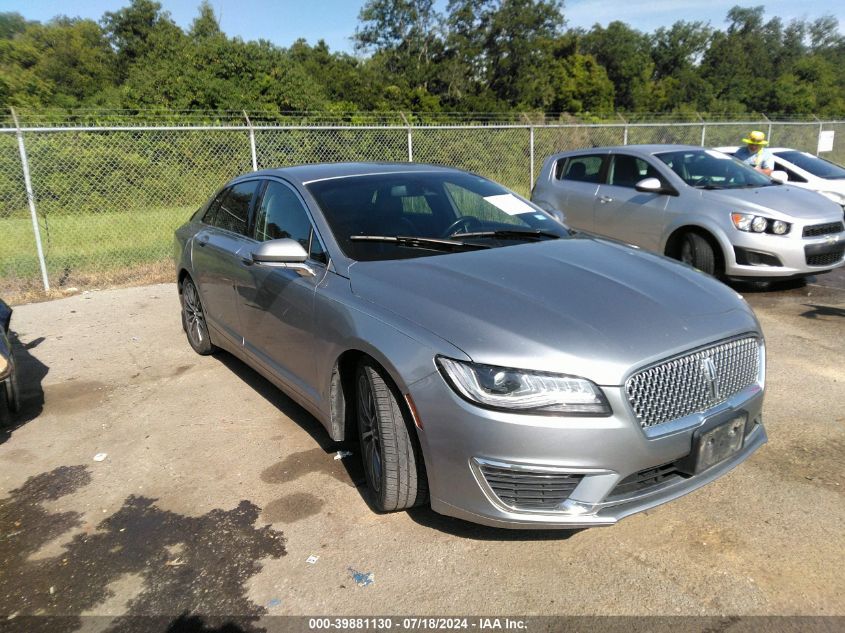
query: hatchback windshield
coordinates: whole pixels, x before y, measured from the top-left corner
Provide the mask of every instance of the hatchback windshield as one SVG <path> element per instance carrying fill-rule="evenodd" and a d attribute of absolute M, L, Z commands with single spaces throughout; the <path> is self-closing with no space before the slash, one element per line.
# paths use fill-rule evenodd
<path fill-rule="evenodd" d="M 408 258 L 464 250 L 473 250 L 564 237 L 570 232 L 541 209 L 515 195 L 503 187 L 478 176 L 447 172 L 407 172 L 330 179 L 309 183 L 307 187 L 319 205 L 340 247 L 349 258 L 363 261 Z"/>
<path fill-rule="evenodd" d="M 710 189 L 723 189 L 768 186 L 775 184 L 770 178 L 727 155 L 716 151 L 708 150 L 683 150 L 656 154 L 658 158 L 668 166 L 689 185 L 697 188 Z"/>
<path fill-rule="evenodd" d="M 775 155 L 820 178 L 829 179 L 845 179 L 845 169 L 835 164 L 808 153 L 794 150 L 775 152 Z"/>

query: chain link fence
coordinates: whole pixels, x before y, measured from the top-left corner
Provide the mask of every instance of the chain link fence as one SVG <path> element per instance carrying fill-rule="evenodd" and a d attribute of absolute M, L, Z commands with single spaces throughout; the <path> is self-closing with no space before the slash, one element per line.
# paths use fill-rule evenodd
<path fill-rule="evenodd" d="M 0 295 L 12 304 L 76 290 L 120 284 L 145 283 L 172 279 L 172 232 L 227 179 L 250 170 L 305 163 L 345 161 L 413 161 L 453 166 L 483 174 L 527 196 L 545 158 L 552 153 L 585 147 L 647 143 L 681 143 L 710 146 L 736 145 L 750 129 L 764 129 L 773 143 L 816 153 L 820 131 L 835 131 L 834 150 L 824 156 L 836 162 L 845 163 L 845 121 L 787 122 L 764 121 L 679 123 L 537 124 L 416 125 L 254 126 L 248 120 L 243 124 L 117 127 L 0 127 Z"/>

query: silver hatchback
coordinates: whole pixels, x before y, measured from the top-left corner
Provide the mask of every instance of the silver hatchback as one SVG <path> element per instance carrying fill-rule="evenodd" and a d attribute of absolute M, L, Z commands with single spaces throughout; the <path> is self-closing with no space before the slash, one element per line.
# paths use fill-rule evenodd
<path fill-rule="evenodd" d="M 620 240 L 680 260 L 712 275 L 736 278 L 779 279 L 824 273 L 845 263 L 845 231 L 842 208 L 822 195 L 790 185 L 783 185 L 721 152 L 694 146 L 670 145 L 634 145 L 591 149 L 557 154 L 547 158 L 533 191 L 532 201 L 545 209 L 563 211 L 569 226 Z"/>
<path fill-rule="evenodd" d="M 735 291 L 689 267 L 607 240 L 571 232 L 546 212 L 494 182 L 459 170 L 425 165 L 352 163 L 293 167 L 246 174 L 227 184 L 176 233 L 175 254 L 183 324 L 192 347 L 202 355 L 223 348 L 243 359 L 312 413 L 335 441 L 358 440 L 373 505 L 383 512 L 429 503 L 437 512 L 491 525 L 509 527 L 582 527 L 606 525 L 689 492 L 734 468 L 767 440 L 761 417 L 765 369 L 763 336 L 754 314 Z"/>

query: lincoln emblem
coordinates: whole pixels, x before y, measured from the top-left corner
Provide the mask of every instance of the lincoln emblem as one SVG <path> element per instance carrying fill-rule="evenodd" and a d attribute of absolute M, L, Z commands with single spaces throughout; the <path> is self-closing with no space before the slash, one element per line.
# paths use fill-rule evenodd
<path fill-rule="evenodd" d="M 716 401 L 720 395 L 719 380 L 715 364 L 710 356 L 701 360 L 701 364 L 702 372 L 708 383 L 711 400 Z"/>

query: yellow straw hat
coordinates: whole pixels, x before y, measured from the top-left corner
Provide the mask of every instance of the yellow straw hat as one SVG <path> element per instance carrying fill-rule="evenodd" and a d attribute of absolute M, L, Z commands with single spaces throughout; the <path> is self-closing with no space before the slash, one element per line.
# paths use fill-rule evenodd
<path fill-rule="evenodd" d="M 761 131 L 752 131 L 747 138 L 742 139 L 742 142 L 753 145 L 768 145 L 768 142 L 765 138 L 765 134 Z"/>

